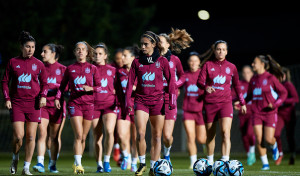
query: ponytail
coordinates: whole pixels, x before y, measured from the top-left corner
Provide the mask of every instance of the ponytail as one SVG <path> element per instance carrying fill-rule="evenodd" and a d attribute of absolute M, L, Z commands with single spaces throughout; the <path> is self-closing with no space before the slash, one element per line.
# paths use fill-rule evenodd
<path fill-rule="evenodd" d="M 125 50 L 129 51 L 131 55 L 135 57 L 135 58 L 138 57 L 140 49 L 139 51 L 139 49 L 137 45 L 132 45 L 134 46 L 129 46 L 124 48 L 123 50 Z"/>
<path fill-rule="evenodd" d="M 269 72 L 275 76 L 279 81 L 282 81 L 283 79 L 284 74 L 281 67 L 279 63 L 274 60 L 271 56 L 271 55 L 259 55 L 255 57 L 259 58 L 265 65 L 264 68 Z"/>
<path fill-rule="evenodd" d="M 194 41 L 191 37 L 189 33 L 187 33 L 185 29 L 181 30 L 179 29 L 173 30 L 175 29 L 171 28 L 172 32 L 171 33 L 167 35 L 168 34 L 163 33 L 158 36 L 163 36 L 170 45 L 170 50 L 173 51 L 178 54 L 182 52 L 180 51 L 183 49 L 189 48 L 190 47 L 190 43 Z"/>

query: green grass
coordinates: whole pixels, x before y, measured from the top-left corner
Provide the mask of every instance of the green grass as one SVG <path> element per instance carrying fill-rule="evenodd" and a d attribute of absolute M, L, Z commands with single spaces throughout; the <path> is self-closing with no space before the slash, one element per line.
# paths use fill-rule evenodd
<path fill-rule="evenodd" d="M 298 158 L 296 161 L 296 165 L 292 166 L 288 165 L 289 156 L 287 154 L 284 158 L 281 165 L 277 166 L 274 163 L 271 158 L 271 156 L 269 153 L 269 161 L 271 169 L 270 171 L 260 171 L 261 165 L 261 161 L 257 155 L 257 162 L 252 166 L 246 166 L 246 157 L 242 154 L 231 154 L 231 159 L 235 159 L 239 160 L 244 164 L 245 170 L 244 175 L 252 176 L 281 175 L 279 176 L 287 175 L 300 176 L 300 161 Z M 107 175 L 111 176 L 128 175 L 135 175 L 131 172 L 129 170 L 123 171 L 118 167 L 114 161 L 111 161 L 112 171 L 111 173 L 104 173 L 100 174 L 95 172 L 96 168 L 96 164 L 93 157 L 89 157 L 86 153 L 82 159 L 82 163 L 85 169 L 85 175 Z M 192 170 L 187 169 L 190 163 L 189 158 L 186 153 L 173 153 L 171 156 L 171 160 L 173 165 L 174 171 L 172 175 L 185 176 L 190 176 L 194 175 Z M 57 164 L 57 168 L 60 172 L 56 175 L 72 175 L 72 170 L 71 166 L 74 161 L 73 156 L 71 153 L 66 154 L 62 153 Z M 4 153 L 0 153 L 0 175 L 9 175 L 9 169 L 11 161 L 11 154 Z M 42 174 L 34 172 L 32 168 L 36 163 L 36 156 L 34 156 L 31 166 L 30 170 L 32 174 L 39 175 L 54 175 L 49 173 L 46 168 L 46 173 Z M 20 158 L 17 175 L 20 175 L 22 170 L 24 155 L 21 155 Z M 147 164 L 149 167 L 149 153 L 147 157 Z M 47 168 L 48 160 L 46 156 L 45 165 Z M 149 169 L 148 169 L 144 175 L 148 175 Z M 215 158 L 216 159 L 220 157 L 220 155 L 216 155 Z"/>

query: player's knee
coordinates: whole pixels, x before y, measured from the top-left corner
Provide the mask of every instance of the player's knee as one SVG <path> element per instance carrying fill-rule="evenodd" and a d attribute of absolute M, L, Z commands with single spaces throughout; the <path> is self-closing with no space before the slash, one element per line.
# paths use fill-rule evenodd
<path fill-rule="evenodd" d="M 222 140 L 225 141 L 230 141 L 230 131 L 228 132 L 229 131 L 226 131 L 222 132 Z"/>
<path fill-rule="evenodd" d="M 203 144 L 207 143 L 206 142 L 206 136 L 197 136 L 197 139 L 198 143 Z"/>
<path fill-rule="evenodd" d="M 145 132 L 138 132 L 137 137 L 137 141 L 145 140 Z"/>

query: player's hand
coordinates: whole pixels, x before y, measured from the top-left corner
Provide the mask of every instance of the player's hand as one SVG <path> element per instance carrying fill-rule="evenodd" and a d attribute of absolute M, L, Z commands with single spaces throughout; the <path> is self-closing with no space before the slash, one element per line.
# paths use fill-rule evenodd
<path fill-rule="evenodd" d="M 271 102 L 268 106 L 268 108 L 273 109 L 275 108 L 273 106 Z"/>
<path fill-rule="evenodd" d="M 128 113 L 127 113 L 130 117 L 130 114 L 132 114 L 133 109 L 130 105 L 128 108 Z"/>
<path fill-rule="evenodd" d="M 241 109 L 240 104 L 240 103 L 241 102 L 238 101 L 234 102 L 234 109 L 238 111 Z"/>
<path fill-rule="evenodd" d="M 83 85 L 82 88 L 83 88 L 85 92 L 93 91 L 93 87 L 87 86 L 88 85 Z"/>
<path fill-rule="evenodd" d="M 39 105 L 40 109 L 41 108 L 45 106 L 46 106 L 46 98 L 45 97 L 41 97 Z"/>
<path fill-rule="evenodd" d="M 215 92 L 215 90 L 212 86 L 208 86 L 206 89 L 206 92 L 210 94 L 211 93 Z"/>
<path fill-rule="evenodd" d="M 241 106 L 241 110 L 242 114 L 246 114 L 247 113 L 247 109 L 246 105 L 242 105 L 244 106 Z"/>
<path fill-rule="evenodd" d="M 56 108 L 59 109 L 61 108 L 60 101 L 56 99 L 54 103 Z"/>
<path fill-rule="evenodd" d="M 9 100 L 5 102 L 5 107 L 8 109 L 12 109 L 12 105 L 10 100 Z"/>

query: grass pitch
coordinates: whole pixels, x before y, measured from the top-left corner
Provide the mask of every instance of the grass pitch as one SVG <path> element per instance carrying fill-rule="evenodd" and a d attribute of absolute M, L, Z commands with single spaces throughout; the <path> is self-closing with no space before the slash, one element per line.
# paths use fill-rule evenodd
<path fill-rule="evenodd" d="M 244 176 L 257 176 L 278 175 L 283 176 L 287 175 L 300 176 L 300 159 L 296 159 L 295 165 L 288 165 L 289 155 L 285 155 L 282 162 L 280 166 L 276 166 L 271 158 L 271 154 L 269 154 L 269 161 L 271 169 L 270 171 L 261 171 L 260 169 L 262 166 L 259 156 L 257 156 L 257 162 L 252 166 L 246 166 L 246 154 L 231 154 L 231 159 L 236 159 L 242 162 L 244 166 L 245 170 Z M 35 175 L 73 175 L 72 164 L 74 161 L 72 153 L 61 153 L 58 161 L 57 162 L 57 168 L 60 172 L 57 174 L 51 174 L 46 168 L 46 172 L 42 174 L 33 171 L 32 167 L 36 164 L 36 156 L 34 155 L 30 168 L 31 173 Z M 115 161 L 111 160 L 112 172 L 110 173 L 95 173 L 96 169 L 96 163 L 93 158 L 85 154 L 82 159 L 82 163 L 85 169 L 85 175 L 92 175 L 90 176 L 99 175 L 107 175 L 111 176 L 128 175 L 134 175 L 134 173 L 128 170 L 124 171 L 117 166 Z M 188 168 L 190 163 L 189 158 L 187 153 L 171 153 L 171 160 L 174 170 L 172 175 L 185 176 L 190 176 L 194 175 L 193 171 Z M 11 153 L 0 153 L 0 175 L 10 175 L 9 169 L 11 162 Z M 17 175 L 21 175 L 23 164 L 24 158 L 24 154 L 21 154 L 18 169 Z M 48 159 L 46 155 L 45 160 L 45 168 L 48 164 Z M 149 154 L 147 154 L 147 166 L 149 167 Z M 215 157 L 215 160 L 221 157 L 217 154 Z M 143 175 L 148 175 L 149 169 Z"/>

